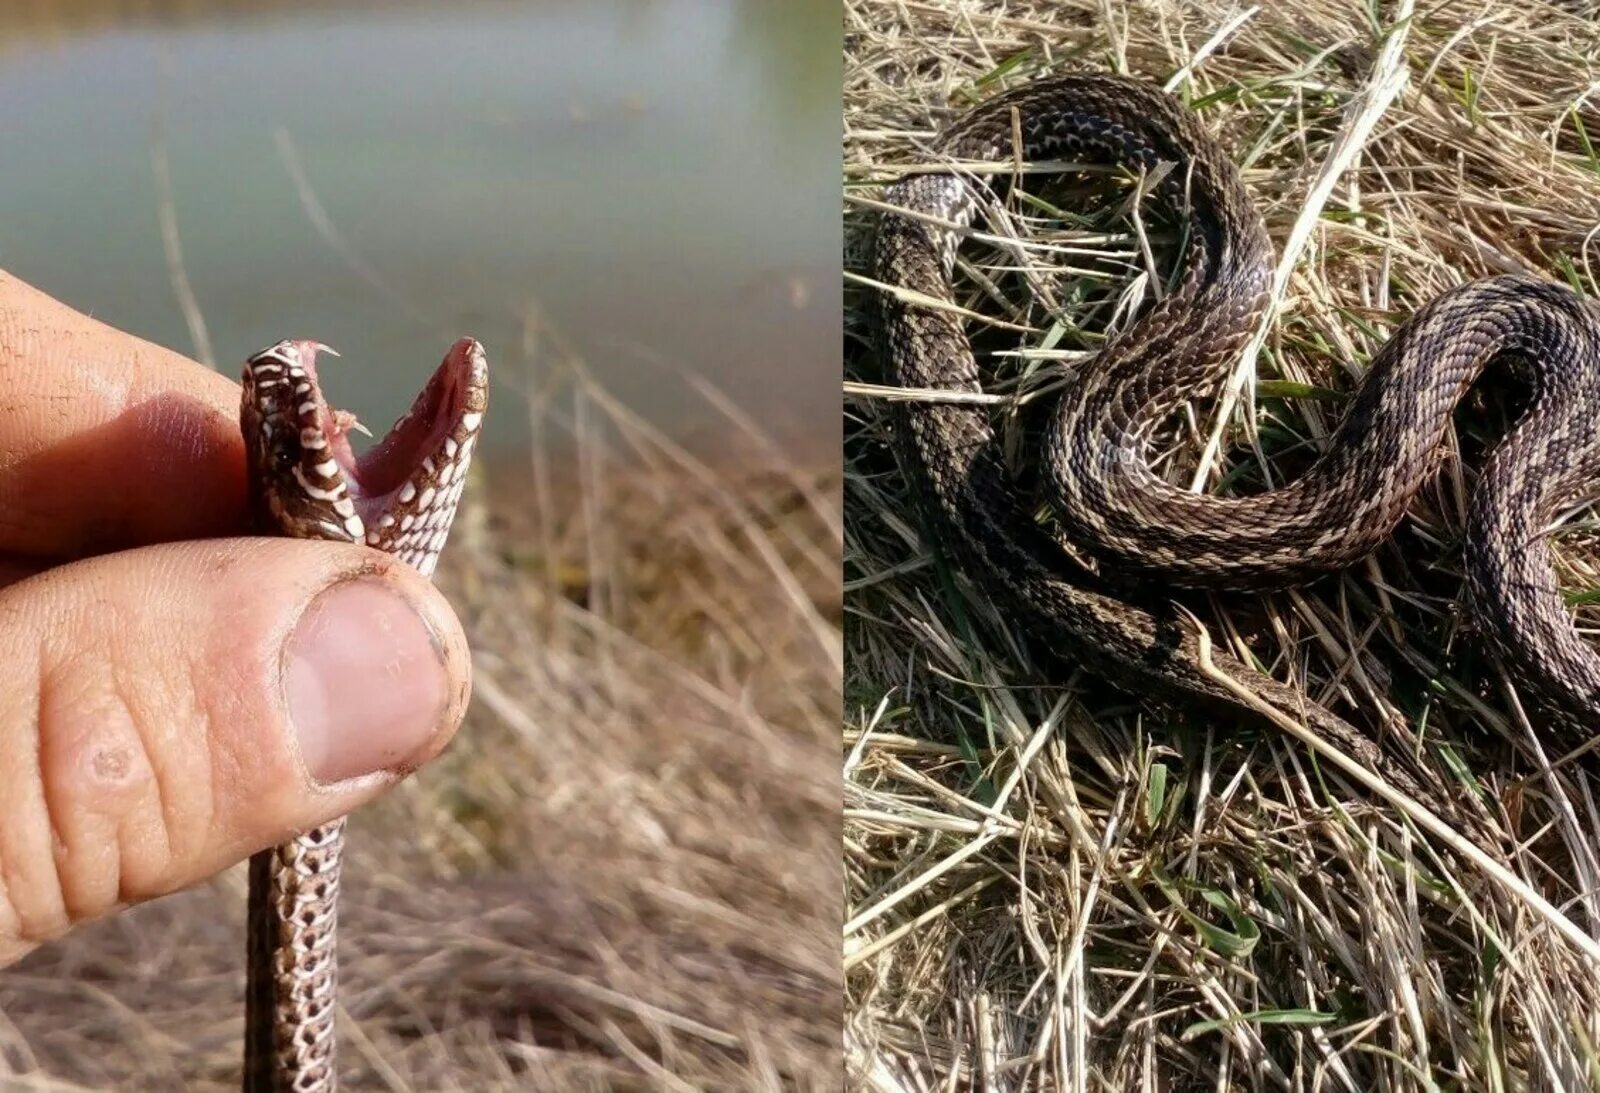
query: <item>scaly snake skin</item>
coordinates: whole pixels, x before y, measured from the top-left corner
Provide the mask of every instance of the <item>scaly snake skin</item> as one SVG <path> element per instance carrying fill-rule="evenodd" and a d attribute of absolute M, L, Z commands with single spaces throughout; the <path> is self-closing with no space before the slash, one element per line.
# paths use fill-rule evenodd
<path fill-rule="evenodd" d="M 936 151 L 955 160 L 1104 162 L 1150 171 L 1163 161 L 1176 166 L 1152 192 L 1169 205 L 1189 208 L 1189 236 L 1181 282 L 1075 374 L 1046 428 L 1044 465 L 1061 539 L 1037 522 L 1006 469 L 984 405 L 929 399 L 896 402 L 894 425 L 902 463 L 944 548 L 1048 645 L 1067 647 L 1126 686 L 1242 705 L 1203 668 L 1197 634 L 1159 587 L 1262 588 L 1292 584 L 1359 560 L 1388 536 L 1436 464 L 1453 408 L 1485 366 L 1504 357 L 1531 374 L 1533 396 L 1527 410 L 1482 466 L 1468 509 L 1466 568 L 1475 617 L 1522 694 L 1539 701 L 1556 742 L 1573 747 L 1600 730 L 1600 657 L 1579 638 L 1559 592 L 1544 534 L 1566 500 L 1600 468 L 1600 311 L 1563 287 L 1526 277 L 1498 276 L 1450 290 L 1417 311 L 1375 355 L 1337 433 L 1303 477 L 1269 492 L 1239 498 L 1189 493 L 1152 470 L 1153 438 L 1187 402 L 1217 393 L 1267 303 L 1272 253 L 1264 225 L 1229 157 L 1179 102 L 1153 87 L 1116 76 L 1074 75 L 1038 81 L 979 105 L 942 135 Z M 916 216 L 884 215 L 875 244 L 874 275 L 893 290 L 876 293 L 879 331 L 888 382 L 904 387 L 968 393 L 981 391 L 979 371 L 960 315 L 914 295 L 953 305 L 953 264 L 958 240 L 979 207 L 978 183 L 953 173 L 909 176 L 889 189 L 884 201 Z M 1332 742 L 1415 797 L 1421 785 L 1355 727 L 1288 687 L 1218 651 L 1210 660 L 1266 704 Z"/>
<path fill-rule="evenodd" d="M 409 411 L 371 451 L 356 460 L 345 435 L 355 418 L 327 407 L 316 376 L 317 342 L 286 340 L 255 354 L 245 363 L 240 421 L 247 450 L 252 506 L 261 533 L 361 543 L 394 556 L 431 577 L 458 505 L 487 404 L 487 364 L 480 344 L 464 338 L 454 345 Z M 251 858 L 244 1089 L 249 1093 L 324 1093 L 335 1089 L 336 913 L 344 823 L 343 818 Z"/>

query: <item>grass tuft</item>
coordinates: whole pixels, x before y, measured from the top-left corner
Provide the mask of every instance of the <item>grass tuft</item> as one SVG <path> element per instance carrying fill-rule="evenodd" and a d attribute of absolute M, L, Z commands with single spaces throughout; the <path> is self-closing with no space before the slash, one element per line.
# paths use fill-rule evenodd
<path fill-rule="evenodd" d="M 1585 1089 L 1600 1083 L 1600 968 L 1524 898 L 1280 732 L 1230 716 L 1153 707 L 1020 641 L 978 586 L 947 569 L 926 538 L 889 446 L 883 377 L 866 323 L 867 259 L 882 186 L 906 171 L 937 169 L 928 140 L 964 106 L 1041 73 L 1080 69 L 1135 74 L 1179 91 L 1235 154 L 1281 256 L 1273 329 L 1234 377 L 1242 414 L 1203 404 L 1166 439 L 1165 473 L 1208 489 L 1259 490 L 1295 477 L 1334 428 L 1360 370 L 1399 320 L 1447 286 L 1507 270 L 1542 274 L 1594 294 L 1593 228 L 1600 216 L 1591 134 L 1600 132 L 1600 39 L 1574 4 L 1260 5 L 1082 0 L 954 3 L 847 0 L 845 42 L 845 945 L 847 1074 L 862 1089 Z M 1493 859 L 1590 937 L 1600 937 L 1600 815 L 1582 765 L 1552 765 L 1494 663 L 1474 640 L 1462 597 L 1459 541 L 1476 461 L 1508 421 L 1507 388 L 1488 381 L 1457 414 L 1456 445 L 1390 542 L 1363 565 L 1289 594 L 1188 599 L 1214 639 L 1336 710 L 1455 787 L 1468 832 L 1497 850 Z M 1182 221 L 1128 210 L 1129 181 L 1034 178 L 1001 226 L 982 220 L 959 254 L 957 304 L 967 312 L 1007 451 L 1026 469 L 1041 407 L 1071 388 L 1071 369 L 1146 306 L 1172 271 Z M 1563 579 L 1585 629 L 1594 626 L 1595 524 L 1580 512 L 1557 535 Z"/>

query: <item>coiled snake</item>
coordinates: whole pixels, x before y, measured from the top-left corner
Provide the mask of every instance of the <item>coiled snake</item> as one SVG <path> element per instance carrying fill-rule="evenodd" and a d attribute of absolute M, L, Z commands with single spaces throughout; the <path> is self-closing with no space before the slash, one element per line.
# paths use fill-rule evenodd
<path fill-rule="evenodd" d="M 1510 357 L 1532 376 L 1532 402 L 1482 466 L 1468 509 L 1466 569 L 1475 616 L 1520 690 L 1544 707 L 1554 742 L 1575 746 L 1600 730 L 1600 658 L 1578 635 L 1561 597 L 1544 534 L 1560 508 L 1600 467 L 1600 311 L 1564 287 L 1523 276 L 1498 276 L 1451 289 L 1417 311 L 1375 354 L 1338 430 L 1314 464 L 1291 484 L 1249 497 L 1191 494 L 1151 469 L 1155 433 L 1188 401 L 1216 393 L 1267 304 L 1271 251 L 1264 225 L 1228 155 L 1173 97 L 1132 79 L 1088 74 L 1043 79 L 990 100 L 959 119 L 940 139 L 936 151 L 959 161 L 1064 160 L 1109 162 L 1147 171 L 1174 163 L 1153 193 L 1189 210 L 1189 234 L 1180 283 L 1078 371 L 1046 426 L 1044 468 L 1065 545 L 1035 520 L 1002 460 L 986 408 L 972 398 L 896 401 L 894 425 L 901 461 L 943 547 L 1046 643 L 1066 646 L 1125 685 L 1244 705 L 1203 665 L 1200 638 L 1158 586 L 1236 589 L 1284 586 L 1359 560 L 1391 532 L 1436 461 L 1455 404 L 1489 363 Z M 955 247 L 980 204 L 977 183 L 954 172 L 908 176 L 889 189 L 884 201 L 913 215 L 884 214 L 873 253 L 879 335 L 889 382 L 906 388 L 980 392 L 978 364 L 955 307 L 952 283 Z M 1273 709 L 1334 743 L 1414 795 L 1421 787 L 1353 725 L 1257 670 L 1217 651 L 1210 662 Z M 1158 588 L 1155 595 L 1125 595 L 1130 575 Z"/>
<path fill-rule="evenodd" d="M 487 363 L 480 344 L 463 338 L 452 347 L 410 409 L 370 451 L 357 460 L 346 435 L 355 417 L 327 407 L 315 372 L 318 343 L 286 340 L 254 354 L 244 366 L 241 418 L 255 518 L 262 533 L 362 543 L 395 556 L 430 577 L 456 512 L 487 404 Z M 335 926 L 344 823 L 341 819 L 251 858 L 244 1084 L 247 1093 L 327 1093 L 335 1088 Z"/>

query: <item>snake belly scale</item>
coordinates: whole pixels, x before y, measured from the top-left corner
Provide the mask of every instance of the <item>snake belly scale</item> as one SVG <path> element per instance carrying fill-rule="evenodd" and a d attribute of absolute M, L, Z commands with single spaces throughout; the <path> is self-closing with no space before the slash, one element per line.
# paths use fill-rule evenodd
<path fill-rule="evenodd" d="M 1474 617 L 1523 695 L 1537 701 L 1554 742 L 1574 747 L 1600 727 L 1600 659 L 1578 634 L 1561 597 L 1544 533 L 1567 501 L 1600 471 L 1600 314 L 1593 303 L 1558 285 L 1525 276 L 1497 276 L 1452 288 L 1416 311 L 1373 357 L 1338 429 L 1302 476 L 1268 492 L 1238 497 L 1191 493 L 1152 470 L 1157 432 L 1188 402 L 1216 394 L 1267 305 L 1272 251 L 1262 220 L 1227 153 L 1176 99 L 1148 85 L 1118 76 L 1078 74 L 1035 81 L 977 106 L 942 134 L 935 151 L 956 161 L 1095 161 L 1150 172 L 1163 163 L 1174 165 L 1150 193 L 1189 216 L 1182 270 L 1171 290 L 1076 371 L 1045 425 L 1041 463 L 1056 527 L 1041 525 L 1003 462 L 986 407 L 971 400 L 897 400 L 891 419 L 901 462 L 941 548 L 1044 643 L 1068 648 L 1123 685 L 1243 706 L 1204 666 L 1198 634 L 1160 588 L 1261 589 L 1292 585 L 1359 560 L 1389 535 L 1436 464 L 1454 406 L 1485 367 L 1505 358 L 1531 377 L 1532 401 L 1482 465 L 1468 506 L 1466 570 Z M 887 382 L 900 387 L 967 393 L 982 391 L 979 367 L 956 307 L 953 286 L 956 246 L 986 196 L 981 183 L 955 171 L 907 176 L 889 188 L 881 220 L 874 246 L 876 324 Z M 1324 737 L 1413 796 L 1423 789 L 1413 774 L 1349 722 L 1220 650 L 1211 663 L 1272 708 Z"/>
<path fill-rule="evenodd" d="M 357 459 L 347 438 L 354 416 L 328 408 L 317 379 L 316 358 L 326 347 L 310 341 L 282 341 L 249 357 L 243 372 L 241 426 L 248 455 L 249 487 L 258 530 L 265 534 L 361 543 L 394 556 L 431 577 L 458 505 L 487 404 L 487 363 L 480 344 L 463 338 L 454 345 L 409 410 L 371 450 Z M 341 818 L 251 858 L 249 875 L 248 948 L 244 1082 L 246 1093 L 327 1093 L 335 1088 L 336 918 L 344 824 Z"/>

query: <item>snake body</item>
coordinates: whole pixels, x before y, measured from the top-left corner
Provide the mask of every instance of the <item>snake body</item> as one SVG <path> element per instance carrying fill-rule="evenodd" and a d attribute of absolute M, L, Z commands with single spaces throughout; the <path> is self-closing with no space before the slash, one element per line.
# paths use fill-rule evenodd
<path fill-rule="evenodd" d="M 1002 460 L 986 407 L 971 399 L 897 401 L 894 427 L 902 463 L 943 547 L 1047 644 L 1064 645 L 1127 686 L 1242 705 L 1202 664 L 1198 636 L 1160 587 L 1267 588 L 1291 585 L 1359 560 L 1389 535 L 1437 461 L 1454 406 L 1485 367 L 1503 358 L 1532 379 L 1532 402 L 1482 466 L 1468 509 L 1466 568 L 1474 615 L 1521 691 L 1541 703 L 1560 743 L 1576 744 L 1600 728 L 1600 657 L 1578 635 L 1561 597 L 1544 534 L 1560 508 L 1600 467 L 1600 313 L 1565 287 L 1522 276 L 1498 276 L 1448 290 L 1415 312 L 1372 359 L 1342 423 L 1314 464 L 1290 484 L 1248 497 L 1193 494 L 1161 477 L 1151 466 L 1158 431 L 1189 401 L 1216 393 L 1266 308 L 1272 250 L 1261 218 L 1227 153 L 1177 100 L 1148 85 L 1119 77 L 1079 74 L 1037 81 L 978 105 L 942 134 L 937 153 L 959 160 L 1063 159 L 1116 164 L 1149 172 L 1163 162 L 1175 165 L 1151 192 L 1189 211 L 1188 239 L 1178 284 L 1077 372 L 1045 428 L 1043 465 L 1059 533 L 1040 525 Z M 971 343 L 953 305 L 953 266 L 958 240 L 979 209 L 982 192 L 972 179 L 953 172 L 908 176 L 889 188 L 882 220 L 874 250 L 878 330 L 889 383 L 968 394 L 983 389 Z M 1335 743 L 1415 795 L 1421 786 L 1352 724 L 1220 650 L 1211 662 L 1270 706 Z"/>
<path fill-rule="evenodd" d="M 454 345 L 408 411 L 371 451 L 357 460 L 345 435 L 355 418 L 327 408 L 316 375 L 317 342 L 286 340 L 252 355 L 244 366 L 241 425 L 248 454 L 249 483 L 258 530 L 267 534 L 361 543 L 395 556 L 425 575 L 432 575 L 459 502 L 487 403 L 487 364 L 480 345 L 464 338 Z M 249 875 L 248 957 L 244 1086 L 247 1093 L 325 1093 L 336 1088 L 335 1059 L 336 915 L 344 821 L 340 819 L 252 857 Z"/>

